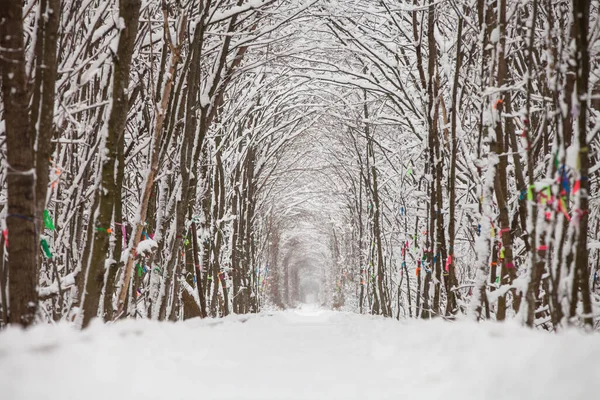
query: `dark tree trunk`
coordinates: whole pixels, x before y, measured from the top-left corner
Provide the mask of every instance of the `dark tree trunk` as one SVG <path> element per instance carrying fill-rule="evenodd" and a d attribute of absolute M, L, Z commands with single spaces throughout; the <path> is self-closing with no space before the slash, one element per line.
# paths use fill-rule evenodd
<path fill-rule="evenodd" d="M 590 329 L 593 325 L 593 321 L 589 282 L 589 261 L 587 243 L 587 239 L 589 212 L 588 211 L 589 205 L 590 183 L 588 178 L 589 160 L 589 153 L 587 139 L 588 128 L 587 124 L 588 92 L 590 69 L 590 63 L 588 43 L 590 0 L 573 0 L 573 14 L 575 31 L 577 78 L 576 82 L 577 96 L 580 103 L 577 125 L 578 132 L 580 168 L 580 188 L 577 207 L 575 211 L 576 217 L 580 219 L 578 229 L 575 259 L 575 277 L 573 281 L 572 296 L 570 306 L 570 318 L 575 316 L 578 297 L 578 286 L 581 291 L 581 296 L 583 304 L 584 322 Z"/>
<path fill-rule="evenodd" d="M 448 316 L 457 312 L 457 298 L 459 294 L 457 290 L 458 282 L 456 275 L 456 266 L 453 259 L 456 231 L 456 219 L 455 215 L 456 205 L 456 189 L 455 185 L 456 177 L 457 148 L 458 146 L 456 134 L 457 128 L 457 116 L 458 110 L 457 97 L 459 81 L 459 76 L 462 64 L 462 52 L 461 54 L 462 40 L 463 20 L 460 16 L 458 23 L 457 41 L 456 50 L 456 66 L 452 89 L 451 116 L 451 151 L 449 185 L 449 216 L 448 233 L 449 237 L 448 258 L 446 262 L 446 280 L 447 304 L 445 314 Z"/>
<path fill-rule="evenodd" d="M 38 305 L 37 287 L 39 272 L 37 266 L 37 257 L 39 246 L 39 235 L 42 228 L 41 220 L 35 213 L 35 191 L 36 179 L 33 148 L 35 139 L 30 128 L 29 104 L 26 73 L 23 22 L 22 24 L 23 3 L 19 1 L 1 1 L 0 6 L 0 68 L 2 75 L 2 88 L 6 137 L 7 161 L 7 190 L 8 204 L 7 223 L 9 247 L 8 267 L 9 271 L 9 299 L 10 307 L 9 322 L 29 326 L 34 320 Z"/>
<path fill-rule="evenodd" d="M 197 231 L 196 224 L 194 221 L 191 226 L 191 230 L 193 250 L 193 260 L 195 265 L 196 277 L 197 290 L 199 298 L 200 304 L 200 318 L 207 318 L 206 308 L 206 304 L 205 293 L 203 287 L 200 259 L 199 256 L 199 248 L 197 238 Z"/>
<path fill-rule="evenodd" d="M 141 0 L 120 0 L 119 6 L 120 16 L 124 20 L 125 26 L 121 31 L 115 61 L 115 67 L 113 77 L 113 99 L 110 117 L 109 117 L 105 156 L 102 166 L 102 183 L 96 195 L 99 196 L 99 214 L 96 220 L 93 235 L 87 240 L 93 240 L 91 258 L 88 263 L 86 283 L 85 288 L 86 292 L 83 303 L 83 328 L 87 327 L 89 323 L 97 314 L 100 299 L 104 283 L 105 268 L 107 263 L 117 264 L 114 260 L 110 260 L 109 251 L 109 238 L 115 201 L 115 163 L 118 158 L 119 152 L 118 145 L 124 132 L 129 106 L 127 91 L 129 84 L 131 62 L 138 28 L 138 23 L 141 4 Z"/>
<path fill-rule="evenodd" d="M 35 102 L 36 96 L 34 96 L 34 102 L 32 106 L 32 121 L 37 121 L 31 124 L 32 138 L 35 134 L 37 122 L 37 133 L 36 158 L 36 215 L 42 216 L 45 208 L 49 181 L 49 170 L 50 158 L 53 151 L 51 141 L 55 131 L 53 122 L 54 118 L 55 86 L 57 71 L 57 34 L 60 21 L 60 0 L 42 0 L 40 4 L 41 14 L 48 15 L 38 22 L 38 41 L 41 50 L 36 66 L 35 89 L 40 92 L 39 97 L 39 102 Z"/>

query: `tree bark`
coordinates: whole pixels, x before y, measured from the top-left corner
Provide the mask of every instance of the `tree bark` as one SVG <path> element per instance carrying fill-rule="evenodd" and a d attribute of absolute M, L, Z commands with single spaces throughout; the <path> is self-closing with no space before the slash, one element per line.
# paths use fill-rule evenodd
<path fill-rule="evenodd" d="M 57 73 L 57 35 L 60 22 L 60 0 L 41 0 L 40 9 L 42 16 L 38 22 L 39 26 L 37 39 L 40 44 L 41 51 L 36 67 L 36 89 L 41 91 L 38 104 L 34 101 L 32 109 L 38 116 L 32 116 L 32 123 L 30 127 L 32 131 L 32 138 L 36 133 L 36 124 L 37 122 L 36 167 L 36 214 L 41 217 L 46 207 L 46 199 L 48 190 L 50 158 L 53 150 L 51 139 L 55 132 L 54 121 L 55 85 Z"/>
<path fill-rule="evenodd" d="M 30 128 L 29 102 L 27 87 L 23 23 L 23 3 L 19 1 L 1 1 L 0 6 L 0 68 L 2 75 L 2 89 L 6 135 L 7 165 L 7 200 L 8 206 L 7 223 L 9 247 L 8 267 L 9 271 L 9 301 L 10 307 L 9 322 L 29 326 L 34 320 L 38 305 L 38 297 L 37 290 L 39 271 L 37 267 L 37 257 L 39 249 L 39 237 L 42 227 L 41 219 L 35 213 L 35 192 L 36 182 L 34 150 L 33 144 L 35 139 Z"/>
<path fill-rule="evenodd" d="M 590 61 L 588 43 L 590 0 L 573 0 L 573 14 L 576 48 L 575 58 L 576 64 L 576 90 L 579 103 L 577 119 L 580 171 L 579 169 L 580 189 L 576 196 L 575 218 L 578 218 L 577 237 L 575 260 L 575 274 L 571 293 L 570 314 L 571 319 L 575 316 L 578 297 L 578 287 L 581 291 L 581 296 L 583 305 L 584 323 L 591 329 L 593 325 L 593 319 L 589 283 L 589 261 L 587 243 L 590 183 L 588 178 L 589 162 L 589 152 L 587 138 L 588 128 L 587 124 L 588 92 L 590 68 Z"/>
<path fill-rule="evenodd" d="M 108 125 L 108 130 L 106 138 L 105 157 L 102 164 L 102 182 L 96 194 L 99 198 L 99 211 L 92 237 L 87 240 L 93 240 L 91 258 L 88 263 L 85 294 L 83 302 L 83 328 L 87 327 L 92 319 L 97 315 L 100 299 L 104 284 L 105 271 L 107 266 L 114 265 L 118 262 L 110 259 L 109 250 L 109 238 L 115 202 L 115 189 L 116 183 L 115 164 L 119 156 L 119 139 L 124 133 L 129 107 L 129 99 L 126 93 L 129 85 L 131 60 L 133 55 L 141 4 L 141 0 L 120 0 L 119 5 L 120 16 L 123 20 L 125 25 L 120 33 L 113 77 L 113 100 Z"/>

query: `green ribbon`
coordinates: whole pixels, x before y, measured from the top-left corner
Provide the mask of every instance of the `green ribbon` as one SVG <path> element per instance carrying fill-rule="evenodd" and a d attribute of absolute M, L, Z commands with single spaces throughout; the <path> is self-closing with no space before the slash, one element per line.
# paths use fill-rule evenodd
<path fill-rule="evenodd" d="M 53 256 L 50 250 L 50 247 L 46 239 L 42 237 L 41 241 L 41 245 L 45 256 L 50 259 L 50 258 L 54 257 Z"/>
<path fill-rule="evenodd" d="M 137 263 L 139 264 L 136 264 L 136 269 L 138 277 L 142 277 L 143 273 L 143 270 L 141 264 Z"/>
<path fill-rule="evenodd" d="M 44 223 L 46 228 L 52 231 L 56 230 L 52 219 L 48 210 L 46 208 L 43 213 L 43 217 Z"/>

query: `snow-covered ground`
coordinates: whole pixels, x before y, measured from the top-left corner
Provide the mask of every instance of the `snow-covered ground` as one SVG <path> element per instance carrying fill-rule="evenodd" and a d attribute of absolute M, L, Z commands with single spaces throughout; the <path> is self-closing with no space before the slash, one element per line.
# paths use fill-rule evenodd
<path fill-rule="evenodd" d="M 327 399 L 512 399 L 600 399 L 600 336 L 571 331 L 556 335 L 528 330 L 512 323 L 500 324 L 451 323 L 440 321 L 402 321 L 304 308 L 296 310 L 250 316 L 235 316 L 218 320 L 194 320 L 183 323 L 162 323 L 146 321 L 126 321 L 111 325 L 96 324 L 81 333 L 66 325 L 36 327 L 26 332 L 13 328 L 0 333 L 0 399 L 20 399 L 155 399 L 168 400 L 191 399 Z"/>

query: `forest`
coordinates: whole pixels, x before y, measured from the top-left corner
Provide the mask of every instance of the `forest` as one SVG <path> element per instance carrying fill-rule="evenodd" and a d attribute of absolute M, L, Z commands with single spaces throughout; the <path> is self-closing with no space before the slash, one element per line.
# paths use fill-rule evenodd
<path fill-rule="evenodd" d="M 600 162 L 600 22 L 598 1 L 575 0 L 1 0 L 0 5 L 0 231 L 0 326 L 70 323 L 84 329 L 95 319 L 110 323 L 123 318 L 174 321 L 255 313 L 313 303 L 328 309 L 400 319 L 419 319 L 513 321 L 528 327 L 554 332 L 573 327 L 591 331 L 600 329 Z"/>

